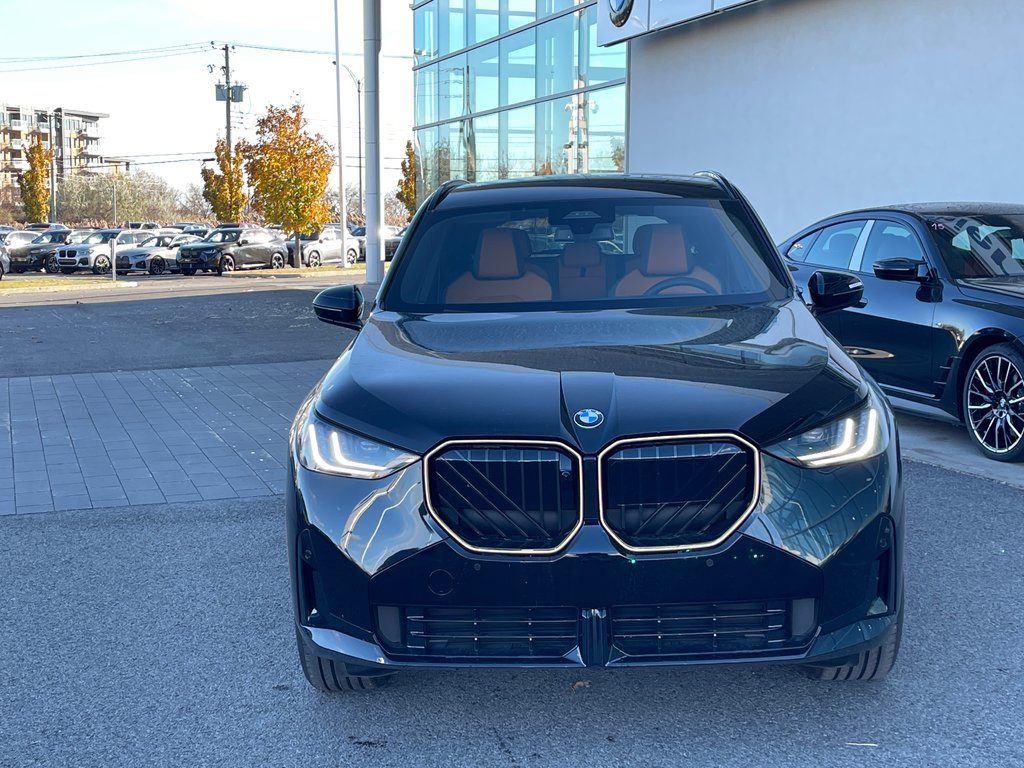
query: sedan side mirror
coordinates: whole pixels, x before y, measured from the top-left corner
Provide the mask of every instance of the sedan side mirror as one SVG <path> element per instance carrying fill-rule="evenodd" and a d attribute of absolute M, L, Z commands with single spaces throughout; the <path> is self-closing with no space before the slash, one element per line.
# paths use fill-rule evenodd
<path fill-rule="evenodd" d="M 362 327 L 361 315 L 362 311 L 363 299 L 360 289 L 353 285 L 340 285 L 323 290 L 313 299 L 313 309 L 318 319 L 327 323 L 358 330 Z"/>
<path fill-rule="evenodd" d="M 858 304 L 863 300 L 863 282 L 855 276 L 847 273 L 820 270 L 813 273 L 808 284 L 815 314 L 819 315 L 848 308 Z"/>
<path fill-rule="evenodd" d="M 918 280 L 925 276 L 927 270 L 925 261 L 905 258 L 891 258 L 875 262 L 873 269 L 875 276 L 880 279 L 897 281 L 904 280 Z"/>
<path fill-rule="evenodd" d="M 248 238 L 243 238 L 245 237 L 239 239 L 239 245 L 246 245 L 251 243 L 252 241 Z"/>

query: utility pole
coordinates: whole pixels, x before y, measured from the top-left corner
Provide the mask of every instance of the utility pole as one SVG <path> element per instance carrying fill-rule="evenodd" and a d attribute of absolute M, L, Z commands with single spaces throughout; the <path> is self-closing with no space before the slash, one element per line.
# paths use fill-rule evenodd
<path fill-rule="evenodd" d="M 358 141 L 359 204 L 360 213 L 365 213 L 363 189 L 363 150 L 362 127 L 362 89 L 363 83 L 362 79 L 356 79 L 357 95 L 357 119 Z"/>
<path fill-rule="evenodd" d="M 341 94 L 341 74 L 342 64 L 340 59 L 339 0 L 334 0 L 334 26 L 335 46 L 337 130 L 338 180 L 339 193 L 338 210 L 339 221 L 341 226 L 342 250 L 344 263 L 347 263 L 347 254 L 351 235 L 348 229 L 348 222 L 347 203 L 344 184 L 344 169 L 343 136 Z"/>
<path fill-rule="evenodd" d="M 363 7 L 364 37 L 364 87 L 366 130 L 366 230 L 366 282 L 371 285 L 380 286 L 383 276 L 384 256 L 381 230 L 383 221 L 381 191 L 379 63 L 381 48 L 381 0 L 364 0 Z"/>
<path fill-rule="evenodd" d="M 50 194 L 49 223 L 57 222 L 56 172 L 55 125 L 54 126 L 53 112 L 47 112 L 47 122 L 49 138 L 49 145 L 51 156 L 49 172 L 50 184 Z"/>
<path fill-rule="evenodd" d="M 231 96 L 230 63 L 230 45 L 226 43 L 223 47 L 225 62 L 224 66 L 225 86 L 226 97 L 225 101 L 226 109 L 226 134 L 228 166 L 231 170 L 232 141 L 231 132 Z"/>

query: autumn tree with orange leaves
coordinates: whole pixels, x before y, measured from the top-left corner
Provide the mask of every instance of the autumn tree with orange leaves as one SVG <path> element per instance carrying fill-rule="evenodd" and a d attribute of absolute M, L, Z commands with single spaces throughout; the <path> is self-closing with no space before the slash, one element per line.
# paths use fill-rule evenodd
<path fill-rule="evenodd" d="M 325 196 L 329 175 L 334 163 L 333 147 L 319 134 L 309 134 L 301 103 L 287 108 L 271 106 L 257 124 L 257 138 L 255 143 L 244 143 L 241 150 L 245 159 L 245 169 L 248 175 L 254 207 L 262 213 L 266 220 L 280 224 L 283 229 L 294 232 L 295 244 L 292 254 L 293 266 L 301 266 L 301 252 L 300 235 L 318 228 L 330 220 L 331 212 Z"/>
<path fill-rule="evenodd" d="M 201 174 L 203 181 L 203 197 L 210 205 L 216 218 L 222 222 L 240 222 L 247 201 L 243 187 L 244 183 L 241 150 L 241 144 L 236 144 L 234 154 L 229 157 L 229 149 L 226 141 L 220 138 L 215 145 L 215 157 L 220 173 L 203 167 Z"/>

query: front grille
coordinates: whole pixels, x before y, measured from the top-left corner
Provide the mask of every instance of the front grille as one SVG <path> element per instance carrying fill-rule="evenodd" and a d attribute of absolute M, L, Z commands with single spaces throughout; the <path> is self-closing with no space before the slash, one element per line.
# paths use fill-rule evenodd
<path fill-rule="evenodd" d="M 801 620 L 800 635 L 794 635 L 791 623 L 790 601 L 784 600 L 748 602 L 616 607 L 609 610 L 614 655 L 636 659 L 660 657 L 703 658 L 727 658 L 731 656 L 773 655 L 800 651 L 806 646 L 813 630 L 812 622 Z"/>
<path fill-rule="evenodd" d="M 376 611 L 378 638 L 391 655 L 438 659 L 511 660 L 558 660 L 578 647 L 578 610 L 570 607 L 401 607 L 379 606 Z"/>
<path fill-rule="evenodd" d="M 430 512 L 446 531 L 467 548 L 477 551 L 544 553 L 558 551 L 582 525 L 579 459 L 566 448 L 553 444 L 460 444 L 444 445 L 428 456 L 425 465 L 426 496 Z"/>
<path fill-rule="evenodd" d="M 601 456 L 602 496 L 601 519 L 606 529 L 622 546 L 634 551 L 667 551 L 716 545 L 734 531 L 750 512 L 756 499 L 759 485 L 756 451 L 743 440 L 727 435 L 652 441 L 647 440 L 625 441 L 614 445 Z"/>

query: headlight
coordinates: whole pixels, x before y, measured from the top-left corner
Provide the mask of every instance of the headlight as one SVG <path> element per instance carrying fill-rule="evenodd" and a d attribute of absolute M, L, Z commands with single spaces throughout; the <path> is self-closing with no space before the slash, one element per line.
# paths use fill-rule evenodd
<path fill-rule="evenodd" d="M 873 392 L 864 406 L 857 411 L 797 436 L 779 442 L 767 448 L 767 452 L 792 463 L 811 468 L 822 468 L 858 462 L 881 454 L 888 447 L 889 435 L 888 411 Z"/>
<path fill-rule="evenodd" d="M 379 479 L 415 462 L 419 457 L 344 430 L 321 420 L 311 411 L 297 438 L 299 460 L 302 466 L 314 472 L 363 479 Z"/>

